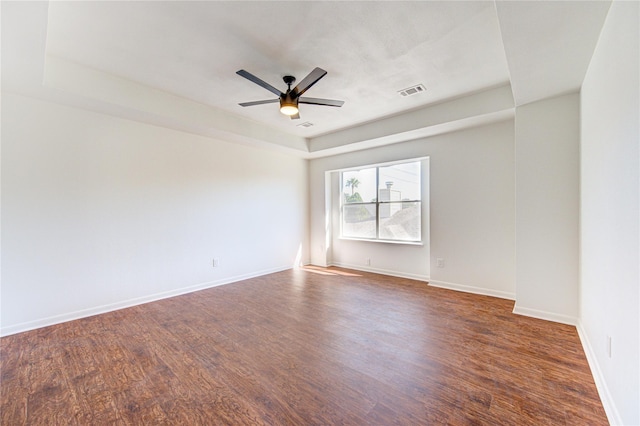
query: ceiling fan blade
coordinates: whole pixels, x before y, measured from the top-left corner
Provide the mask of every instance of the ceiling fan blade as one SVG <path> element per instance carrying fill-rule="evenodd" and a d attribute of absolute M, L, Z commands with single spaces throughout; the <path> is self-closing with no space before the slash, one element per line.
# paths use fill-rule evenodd
<path fill-rule="evenodd" d="M 275 99 L 271 100 L 267 100 L 255 101 L 249 102 L 239 103 L 239 105 L 244 107 L 258 105 L 264 104 L 275 103 L 279 102 L 279 99 Z"/>
<path fill-rule="evenodd" d="M 344 104 L 344 101 L 336 100 L 324 99 L 316 98 L 302 97 L 298 99 L 298 103 L 306 104 L 310 104 L 327 106 L 340 107 Z"/>
<path fill-rule="evenodd" d="M 289 117 L 293 120 L 296 119 L 300 119 L 300 117 L 299 113 L 296 114 Z"/>
<path fill-rule="evenodd" d="M 277 95 L 277 96 L 281 96 L 282 92 L 277 89 L 259 78 L 248 72 L 244 70 L 240 70 L 235 73 L 247 79 L 264 88 Z"/>
<path fill-rule="evenodd" d="M 295 97 L 299 97 L 304 93 L 318 81 L 328 73 L 324 70 L 318 67 L 317 67 L 307 75 L 292 91 Z"/>

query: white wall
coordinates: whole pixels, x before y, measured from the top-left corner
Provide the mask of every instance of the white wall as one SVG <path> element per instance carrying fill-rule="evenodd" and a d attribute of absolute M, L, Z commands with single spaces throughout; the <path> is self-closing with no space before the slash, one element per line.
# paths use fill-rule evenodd
<path fill-rule="evenodd" d="M 305 250 L 302 261 L 307 257 L 307 161 L 298 158 L 108 116 L 15 95 L 2 94 L 2 333 L 6 334 L 255 275 L 292 267 L 300 249 Z M 212 268 L 212 257 L 219 257 L 220 267 Z"/>
<path fill-rule="evenodd" d="M 516 304 L 514 312 L 550 320 L 572 324 L 576 324 L 578 313 L 579 154 L 579 94 L 571 94 L 535 102 L 517 108 L 515 125 L 516 157 Z"/>
<path fill-rule="evenodd" d="M 612 5 L 585 79 L 581 94 L 582 117 L 581 122 L 581 280 L 580 303 L 581 318 L 579 328 L 609 419 L 615 424 L 640 425 L 640 279 L 639 226 L 640 220 L 639 197 L 640 155 L 639 144 L 640 122 L 639 45 L 639 4 L 635 2 L 622 2 L 615 1 Z M 611 358 L 607 354 L 607 336 L 611 336 Z"/>
<path fill-rule="evenodd" d="M 513 121 L 504 121 L 499 123 L 393 145 L 310 161 L 311 226 L 310 249 L 312 263 L 323 265 L 327 260 L 325 209 L 325 171 L 390 161 L 428 156 L 430 165 L 430 247 L 403 246 L 379 243 L 350 241 L 334 241 L 328 262 L 365 270 L 369 269 L 396 275 L 429 279 L 430 283 L 463 290 L 512 298 L 515 292 L 514 281 L 515 268 L 514 249 L 515 227 Z M 445 268 L 436 268 L 436 260 L 439 256 L 445 260 Z M 367 258 L 371 258 L 371 267 L 367 268 L 363 261 Z"/>

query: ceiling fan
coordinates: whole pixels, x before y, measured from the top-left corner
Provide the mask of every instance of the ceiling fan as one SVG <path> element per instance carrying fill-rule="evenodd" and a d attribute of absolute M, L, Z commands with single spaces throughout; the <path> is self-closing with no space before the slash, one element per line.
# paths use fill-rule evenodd
<path fill-rule="evenodd" d="M 278 99 L 265 100 L 241 103 L 239 105 L 243 107 L 280 102 L 280 111 L 284 114 L 289 116 L 293 119 L 300 119 L 298 104 L 307 104 L 340 107 L 344 104 L 344 101 L 325 99 L 302 97 L 305 92 L 327 74 L 327 71 L 317 67 L 295 86 L 292 90 L 291 85 L 296 81 L 295 77 L 288 75 L 284 76 L 283 80 L 288 87 L 287 91 L 284 93 L 252 74 L 244 70 L 240 70 L 235 73 L 270 91 L 279 97 Z"/>

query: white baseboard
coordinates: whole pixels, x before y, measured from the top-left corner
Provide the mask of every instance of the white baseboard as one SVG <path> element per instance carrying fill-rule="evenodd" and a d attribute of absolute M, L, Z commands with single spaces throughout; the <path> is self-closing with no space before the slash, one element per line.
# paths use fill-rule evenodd
<path fill-rule="evenodd" d="M 399 271 L 380 269 L 368 267 L 367 266 L 355 265 L 334 262 L 327 266 L 334 266 L 349 269 L 380 274 L 384 275 L 410 279 L 427 282 L 429 281 L 429 277 L 425 275 L 406 273 Z"/>
<path fill-rule="evenodd" d="M 515 300 L 515 293 L 507 292 L 479 287 L 460 284 L 440 281 L 431 280 L 429 283 L 430 286 L 465 292 L 470 293 L 489 296 L 501 298 L 511 300 Z"/>
<path fill-rule="evenodd" d="M 291 266 L 282 267 L 259 271 L 249 273 L 198 284 L 168 291 L 140 297 L 72 312 L 48 317 L 32 321 L 7 326 L 0 329 L 0 336 L 6 336 L 40 328 L 87 317 L 105 313 L 164 299 L 236 282 L 285 270 L 291 269 Z"/>
<path fill-rule="evenodd" d="M 571 316 L 544 311 L 518 306 L 517 301 L 514 307 L 513 312 L 515 314 L 531 317 L 569 325 L 576 326 L 577 322 L 577 318 Z"/>
<path fill-rule="evenodd" d="M 602 403 L 609 422 L 612 425 L 622 425 L 623 423 L 606 384 L 605 379 L 587 335 L 580 321 L 579 320 L 576 327 L 593 377 Z"/>

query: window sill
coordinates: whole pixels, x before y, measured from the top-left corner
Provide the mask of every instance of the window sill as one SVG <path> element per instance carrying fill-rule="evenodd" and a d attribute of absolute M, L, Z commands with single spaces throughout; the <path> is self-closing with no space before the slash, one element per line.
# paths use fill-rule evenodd
<path fill-rule="evenodd" d="M 351 241 L 366 242 L 381 243 L 401 245 L 424 246 L 423 242 L 419 241 L 399 241 L 393 240 L 373 239 L 359 238 L 343 237 L 339 237 L 338 240 Z"/>

